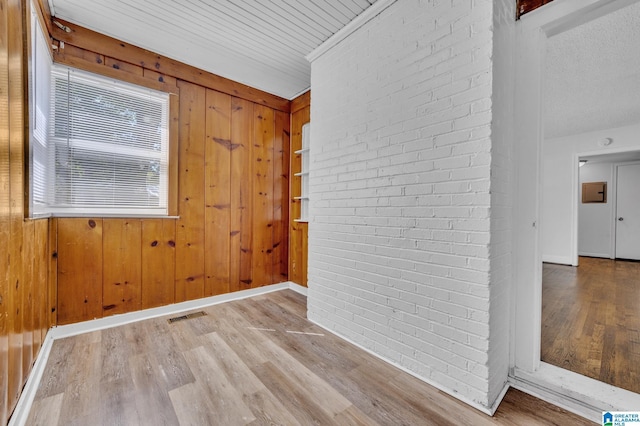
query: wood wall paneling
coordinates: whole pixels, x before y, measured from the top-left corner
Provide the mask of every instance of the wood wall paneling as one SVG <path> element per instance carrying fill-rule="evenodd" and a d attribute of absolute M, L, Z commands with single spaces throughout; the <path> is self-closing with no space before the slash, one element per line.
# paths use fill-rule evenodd
<path fill-rule="evenodd" d="M 204 296 L 205 267 L 204 262 L 204 218 L 205 214 L 204 201 L 205 110 L 206 90 L 202 87 L 179 80 L 178 85 L 180 89 L 179 172 L 179 212 L 180 218 L 177 223 L 176 240 L 176 302 L 200 298 Z"/>
<path fill-rule="evenodd" d="M 22 370 L 26 376 L 30 368 L 33 358 L 34 313 L 33 310 L 33 285 L 34 243 L 35 229 L 33 221 L 29 220 L 21 224 L 22 228 L 22 254 L 23 258 L 22 265 L 22 275 L 20 284 L 22 293 L 21 304 L 18 308 L 22 318 Z"/>
<path fill-rule="evenodd" d="M 26 109 L 24 91 L 24 59 L 22 38 L 24 17 L 22 1 L 8 0 L 5 4 L 8 14 L 7 29 L 9 78 L 8 92 L 9 106 L 9 164 L 10 184 L 9 188 L 10 222 L 9 306 L 9 406 L 13 407 L 18 399 L 26 373 L 23 369 L 22 349 L 24 344 L 22 300 L 26 286 L 23 276 L 23 249 L 24 174 L 25 113 Z"/>
<path fill-rule="evenodd" d="M 289 174 L 290 148 L 290 115 L 280 111 L 275 111 L 274 158 L 273 166 L 274 168 L 273 205 L 274 209 L 273 214 L 273 282 L 280 282 L 288 280 L 288 242 L 289 204 L 288 200 L 289 190 Z"/>
<path fill-rule="evenodd" d="M 0 424 L 6 424 L 16 404 L 48 327 L 48 318 L 45 314 L 47 294 L 46 258 L 42 255 L 47 245 L 47 220 L 24 220 L 25 210 L 25 161 L 28 150 L 28 121 L 27 70 L 26 45 L 29 41 L 29 29 L 30 3 L 19 0 L 2 1 L 0 9 L 0 265 L 0 368 Z"/>
<path fill-rule="evenodd" d="M 58 301 L 58 233 L 58 219 L 52 217 L 49 221 L 48 245 L 47 249 L 48 257 L 48 284 L 47 311 L 49 315 L 49 327 L 57 325 Z"/>
<path fill-rule="evenodd" d="M 11 239 L 10 226 L 10 171 L 9 167 L 10 159 L 9 130 L 9 105 L 8 88 L 9 84 L 8 41 L 8 9 L 3 6 L 0 10 L 0 266 L 0 317 L 0 424 L 6 424 L 9 413 L 9 348 L 10 318 L 12 311 L 9 304 L 10 284 L 10 251 L 9 247 Z"/>
<path fill-rule="evenodd" d="M 102 240 L 103 226 L 102 218 L 66 218 L 57 220 L 58 240 L 57 250 L 58 256 L 57 264 L 58 274 L 58 303 L 57 318 L 58 324 L 67 324 L 102 317 L 103 309 L 103 244 Z"/>
<path fill-rule="evenodd" d="M 252 239 L 252 189 L 253 177 L 251 171 L 251 158 L 253 129 L 252 128 L 253 122 L 252 118 L 253 104 L 243 99 L 233 98 L 232 103 L 231 140 L 235 147 L 231 153 L 231 218 L 230 265 L 231 269 L 230 284 L 231 291 L 250 288 L 253 280 L 251 267 Z"/>
<path fill-rule="evenodd" d="M 231 152 L 238 147 L 231 140 L 231 96 L 211 90 L 206 91 L 206 131 L 205 162 L 205 223 L 206 259 L 205 270 L 206 274 L 205 289 L 205 295 L 209 296 L 230 292 L 230 248 L 231 216 Z"/>
<path fill-rule="evenodd" d="M 245 99 L 255 103 L 286 112 L 290 112 L 290 101 L 245 85 L 224 78 L 157 54 L 129 44 L 125 42 L 95 32 L 71 23 L 60 20 L 61 23 L 69 27 L 72 31 L 68 33 L 53 25 L 52 37 L 67 44 L 79 47 L 92 52 L 99 52 L 107 57 L 116 58 L 124 62 L 140 66 L 146 69 L 151 69 L 167 75 L 224 93 Z"/>
<path fill-rule="evenodd" d="M 546 4 L 551 2 L 553 0 L 517 0 L 517 4 L 516 8 L 517 18 L 518 19 L 523 15 L 536 9 Z"/>
<path fill-rule="evenodd" d="M 37 314 L 35 323 L 36 327 L 36 337 L 34 340 L 34 359 L 36 357 L 48 330 L 53 324 L 50 323 L 49 304 L 49 295 L 50 289 L 48 264 L 49 266 L 49 225 L 48 220 L 44 219 L 35 221 L 35 230 L 34 271 L 35 293 L 34 310 Z"/>
<path fill-rule="evenodd" d="M 142 284 L 141 307 L 145 309 L 175 303 L 175 249 L 176 221 L 172 219 L 146 219 L 142 221 L 141 280 Z"/>
<path fill-rule="evenodd" d="M 273 224 L 274 196 L 273 192 L 274 186 L 273 152 L 274 130 L 275 123 L 273 110 L 259 105 L 254 105 L 254 130 L 252 154 L 253 169 L 252 174 L 252 198 L 253 216 L 252 225 L 253 247 L 252 264 L 253 278 L 252 287 L 262 286 L 273 282 Z"/>
<path fill-rule="evenodd" d="M 290 170 L 289 219 L 289 280 L 304 286 L 307 284 L 307 251 L 308 223 L 295 221 L 300 217 L 300 201 L 294 198 L 301 194 L 301 177 L 294 174 L 300 172 L 302 167 L 300 154 L 294 153 L 302 148 L 302 126 L 310 120 L 310 111 L 311 93 L 307 92 L 292 101 L 291 130 Z"/>
<path fill-rule="evenodd" d="M 221 89 L 205 75 L 195 78 L 190 68 L 177 64 L 166 67 L 145 61 L 149 53 L 136 57 L 140 50 L 132 46 L 119 47 L 96 44 L 95 40 L 109 40 L 93 33 L 94 40 L 84 40 L 79 34 L 86 34 L 80 28 L 64 45 L 54 57 L 55 61 L 176 94 L 170 97 L 172 143 L 170 157 L 170 214 L 180 217 L 161 224 L 154 219 L 141 219 L 141 239 L 139 245 L 141 265 L 139 298 L 120 308 L 124 312 L 139 306 L 145 308 L 288 280 L 288 227 L 289 143 L 289 101 L 266 102 L 252 89 L 248 92 L 231 90 L 234 85 Z M 116 307 L 117 280 L 105 269 L 117 261 L 106 246 L 121 247 L 124 241 L 104 225 L 101 244 L 104 304 L 111 313 Z M 53 219 L 57 227 L 58 246 L 74 235 L 68 218 Z M 57 306 L 60 323 L 68 320 L 66 309 L 76 306 L 62 299 L 72 295 L 61 290 Z M 63 257 L 71 253 L 58 250 L 58 258 L 52 258 L 51 263 L 59 268 Z M 65 279 L 58 269 L 59 286 L 65 286 Z M 207 87 L 193 82 L 204 82 Z"/>
<path fill-rule="evenodd" d="M 103 247 L 103 280 L 102 284 L 103 300 L 102 304 L 103 316 L 129 312 L 141 309 L 141 219 L 105 219 L 103 221 L 103 237 L 102 241 Z"/>

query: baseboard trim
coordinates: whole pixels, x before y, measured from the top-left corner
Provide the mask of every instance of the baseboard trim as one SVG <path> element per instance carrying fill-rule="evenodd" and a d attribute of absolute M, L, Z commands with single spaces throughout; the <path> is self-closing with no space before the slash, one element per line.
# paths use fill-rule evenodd
<path fill-rule="evenodd" d="M 499 396 L 491 407 L 486 407 L 451 390 L 429 379 L 419 375 L 412 371 L 384 357 L 361 345 L 355 342 L 349 338 L 337 332 L 326 327 L 312 319 L 307 319 L 312 323 L 332 334 L 364 351 L 373 356 L 424 382 L 429 385 L 466 404 L 489 416 L 493 416 L 503 398 L 505 396 L 510 384 L 506 382 L 505 386 Z"/>
<path fill-rule="evenodd" d="M 32 405 L 47 363 L 54 339 L 50 329 L 46 335 L 32 368 L 26 383 L 19 398 L 13 413 L 10 418 L 8 426 L 21 426 L 25 425 Z"/>
<path fill-rule="evenodd" d="M 559 264 L 564 265 L 573 265 L 573 261 L 571 258 L 563 256 L 556 256 L 542 255 L 542 262 L 549 263 Z"/>
<path fill-rule="evenodd" d="M 135 322 L 207 307 L 231 301 L 244 299 L 282 290 L 289 289 L 305 296 L 307 295 L 307 288 L 289 281 L 276 284 L 193 300 L 119 315 L 72 324 L 54 327 L 48 330 L 27 381 L 8 424 L 12 426 L 24 426 L 26 422 L 48 360 L 54 341 L 58 339 L 119 326 Z"/>
<path fill-rule="evenodd" d="M 244 299 L 259 295 L 291 288 L 291 282 L 285 282 L 276 284 L 203 298 L 128 313 L 115 315 L 108 317 L 72 324 L 59 326 L 52 329 L 54 339 L 57 339 L 119 326 L 135 322 L 207 307 L 231 301 Z"/>
<path fill-rule="evenodd" d="M 583 252 L 579 252 L 578 255 L 581 256 L 587 257 L 602 258 L 610 259 L 611 257 L 612 256 L 608 253 L 593 253 Z"/>

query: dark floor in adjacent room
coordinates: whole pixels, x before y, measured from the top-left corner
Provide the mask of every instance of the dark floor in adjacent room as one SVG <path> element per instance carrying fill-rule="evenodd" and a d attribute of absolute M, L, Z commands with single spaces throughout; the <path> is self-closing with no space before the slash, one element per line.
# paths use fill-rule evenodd
<path fill-rule="evenodd" d="M 544 263 L 543 272 L 541 360 L 545 362 L 640 394 L 640 262 L 580 257 L 578 267 Z"/>

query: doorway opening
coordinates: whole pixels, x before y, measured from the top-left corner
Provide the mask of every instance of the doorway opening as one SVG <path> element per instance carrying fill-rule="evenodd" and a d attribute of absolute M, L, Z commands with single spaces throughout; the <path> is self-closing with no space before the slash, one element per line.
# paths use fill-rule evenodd
<path fill-rule="evenodd" d="M 549 62 L 547 47 L 553 38 L 630 6 L 637 5 L 638 0 L 566 0 L 549 4 L 534 13 L 524 16 L 517 25 L 516 87 L 515 158 L 514 178 L 517 183 L 514 202 L 514 272 L 513 317 L 511 363 L 513 367 L 510 375 L 512 384 L 595 420 L 601 420 L 602 410 L 631 410 L 640 405 L 640 395 L 541 361 L 543 283 L 543 261 L 576 266 L 579 262 L 577 243 L 578 223 L 578 160 L 583 156 L 620 153 L 639 149 L 637 136 L 632 142 L 626 142 L 614 135 L 598 134 L 598 128 L 551 137 L 547 132 L 550 126 L 548 97 L 551 91 L 546 74 L 546 67 Z M 560 73 L 561 83 L 567 86 L 580 71 Z M 606 96 L 599 92 L 600 96 L 596 101 L 581 100 L 580 106 L 595 106 Z M 553 144 L 548 141 L 569 136 L 575 137 L 568 144 Z M 571 48 L 563 53 L 576 60 L 580 60 L 580 53 Z M 612 138 L 613 144 L 601 146 L 598 142 L 607 137 Z M 618 123 L 608 129 L 622 129 L 630 124 Z M 596 122 L 597 117 L 589 116 L 587 121 Z M 557 197 L 552 199 L 555 189 Z"/>

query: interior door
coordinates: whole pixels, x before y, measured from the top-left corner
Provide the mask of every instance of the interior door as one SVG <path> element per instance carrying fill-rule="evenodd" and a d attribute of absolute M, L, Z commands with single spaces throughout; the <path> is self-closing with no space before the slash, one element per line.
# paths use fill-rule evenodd
<path fill-rule="evenodd" d="M 640 164 L 621 165 L 617 166 L 616 238 L 616 258 L 640 260 Z"/>

